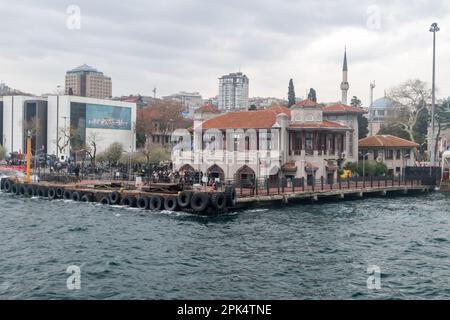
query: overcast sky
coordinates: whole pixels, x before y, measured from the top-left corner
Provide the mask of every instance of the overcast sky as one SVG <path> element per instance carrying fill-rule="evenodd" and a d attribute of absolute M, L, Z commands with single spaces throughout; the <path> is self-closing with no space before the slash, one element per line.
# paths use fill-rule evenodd
<path fill-rule="evenodd" d="M 373 0 L 369 1 L 353 0 L 332 1 L 302 0 L 200 0 L 118 1 L 70 0 L 10 1 L 0 0 L 0 80 L 12 87 L 36 94 L 53 92 L 58 84 L 63 86 L 65 71 L 86 62 L 112 77 L 114 96 L 136 93 L 150 95 L 154 85 L 158 88 L 158 97 L 180 91 L 198 91 L 206 98 L 217 95 L 219 76 L 241 69 L 250 79 L 250 96 L 270 96 L 286 98 L 289 78 L 293 78 L 297 96 L 304 96 L 307 88 L 314 87 L 321 102 L 339 101 L 343 52 L 346 44 L 348 52 L 350 96 L 356 95 L 368 104 L 370 80 L 376 80 L 375 97 L 381 97 L 386 89 L 410 78 L 419 78 L 431 82 L 432 34 L 428 30 L 432 22 L 439 22 L 437 60 L 437 84 L 440 96 L 450 96 L 450 6 L 448 0 Z M 81 10 L 80 26 L 73 8 L 73 4 Z"/>

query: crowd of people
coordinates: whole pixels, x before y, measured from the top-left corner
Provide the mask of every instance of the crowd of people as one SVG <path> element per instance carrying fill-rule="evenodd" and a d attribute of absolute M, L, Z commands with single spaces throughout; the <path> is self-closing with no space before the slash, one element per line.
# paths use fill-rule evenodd
<path fill-rule="evenodd" d="M 47 156 L 44 161 L 32 161 L 32 167 L 38 165 L 34 169 L 42 173 L 42 171 L 51 173 L 72 175 L 81 180 L 86 179 L 94 179 L 133 180 L 137 177 L 141 178 L 143 182 L 150 183 L 179 183 L 185 185 L 195 185 L 208 186 L 217 189 L 220 183 L 213 178 L 207 177 L 201 170 L 193 170 L 177 171 L 173 169 L 173 164 L 169 161 L 164 161 L 156 164 L 128 163 L 119 163 L 115 165 L 108 165 L 101 163 L 94 164 L 89 161 L 80 162 L 70 158 L 65 161 L 60 161 L 54 156 Z M 19 163 L 20 157 L 12 157 L 8 164 Z"/>

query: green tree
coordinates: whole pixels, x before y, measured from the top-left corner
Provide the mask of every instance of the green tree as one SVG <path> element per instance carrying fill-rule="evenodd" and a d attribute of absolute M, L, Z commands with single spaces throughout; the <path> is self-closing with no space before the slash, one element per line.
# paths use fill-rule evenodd
<path fill-rule="evenodd" d="M 368 128 L 369 124 L 367 117 L 366 117 L 362 114 L 358 114 L 358 119 L 357 117 L 358 125 L 358 139 L 361 139 L 367 137 L 369 130 Z M 359 108 L 363 107 L 362 106 L 362 102 L 355 96 L 354 95 L 351 101 L 351 106 Z"/>
<path fill-rule="evenodd" d="M 310 89 L 310 90 L 308 94 L 308 99 L 312 101 L 317 102 L 317 97 L 315 89 L 311 88 Z"/>
<path fill-rule="evenodd" d="M 112 144 L 106 149 L 105 154 L 105 159 L 111 164 L 117 164 L 122 156 L 123 151 L 124 149 L 122 144 L 117 142 L 115 142 Z"/>
<path fill-rule="evenodd" d="M 367 118 L 362 114 L 358 114 L 357 120 L 358 122 L 358 139 L 362 139 L 368 136 L 369 131 L 368 126 L 369 128 L 369 122 Z"/>
<path fill-rule="evenodd" d="M 386 165 L 386 164 L 379 162 L 381 163 L 366 160 L 364 164 L 362 160 L 357 163 L 346 163 L 345 168 L 346 170 L 350 170 L 353 174 L 354 173 L 358 174 L 358 176 L 362 176 L 364 175 L 367 177 L 372 176 L 377 177 L 386 175 L 388 173 L 388 169 Z"/>
<path fill-rule="evenodd" d="M 387 174 L 388 172 L 388 168 L 386 164 L 381 162 L 374 164 L 374 175 L 377 176 L 383 176 Z"/>
<path fill-rule="evenodd" d="M 288 92 L 288 107 L 295 105 L 296 101 L 295 91 L 293 81 L 293 79 L 290 79 L 289 83 Z"/>
<path fill-rule="evenodd" d="M 386 124 L 381 126 L 381 128 L 378 133 L 380 135 L 391 135 L 407 140 L 411 141 L 411 138 L 409 132 L 405 130 L 403 126 L 399 125 L 396 123 L 388 123 Z"/>
<path fill-rule="evenodd" d="M 423 144 L 427 139 L 428 130 L 429 118 L 429 112 L 427 108 L 425 108 L 418 111 L 417 119 L 413 126 L 412 131 L 414 141 L 419 144 Z"/>
<path fill-rule="evenodd" d="M 362 107 L 362 103 L 360 99 L 357 98 L 357 96 L 353 96 L 351 100 L 351 106 L 356 107 L 362 108 L 360 107 Z"/>
<path fill-rule="evenodd" d="M 158 163 L 162 161 L 167 161 L 171 160 L 171 157 L 167 149 L 157 146 L 150 148 L 144 148 L 139 150 L 138 155 L 143 159 L 145 159 L 141 162 L 148 164 L 147 165 L 154 163 L 152 164 Z"/>

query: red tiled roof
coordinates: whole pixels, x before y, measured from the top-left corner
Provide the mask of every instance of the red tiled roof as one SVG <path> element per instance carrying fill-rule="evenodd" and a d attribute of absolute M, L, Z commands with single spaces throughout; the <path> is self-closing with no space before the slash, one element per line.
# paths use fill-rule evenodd
<path fill-rule="evenodd" d="M 204 104 L 204 105 L 195 110 L 194 113 L 208 112 L 215 113 L 220 113 L 219 109 L 213 105 L 211 104 Z"/>
<path fill-rule="evenodd" d="M 356 107 L 346 105 L 342 104 L 334 104 L 326 106 L 322 109 L 324 113 L 366 113 L 366 111 L 364 109 Z"/>
<path fill-rule="evenodd" d="M 291 128 L 312 129 L 322 129 L 320 128 L 327 129 L 351 129 L 339 123 L 338 123 L 325 120 L 321 122 L 313 122 L 309 123 L 309 122 L 297 123 L 293 123 L 288 127 Z"/>
<path fill-rule="evenodd" d="M 399 147 L 412 148 L 420 146 L 415 143 L 395 136 L 389 135 L 375 135 L 359 140 L 359 147 L 389 147 L 393 148 L 395 147 Z"/>
<path fill-rule="evenodd" d="M 209 120 L 205 121 L 202 126 L 203 129 L 248 129 L 253 128 L 255 129 L 272 128 L 276 121 L 276 116 L 281 113 L 286 114 L 290 119 L 290 111 L 287 107 L 277 106 L 265 110 L 232 112 L 221 115 Z"/>
<path fill-rule="evenodd" d="M 297 103 L 293 106 L 291 107 L 298 107 L 303 108 L 307 107 L 312 108 L 317 108 L 321 106 L 317 103 L 309 99 L 306 99 Z"/>

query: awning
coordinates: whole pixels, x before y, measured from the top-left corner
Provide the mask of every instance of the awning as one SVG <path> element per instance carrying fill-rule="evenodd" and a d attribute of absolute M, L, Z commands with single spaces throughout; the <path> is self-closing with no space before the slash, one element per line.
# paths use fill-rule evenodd
<path fill-rule="evenodd" d="M 306 162 L 305 165 L 305 171 L 309 173 L 313 173 L 318 170 L 318 167 L 312 164 L 313 163 Z"/>
<path fill-rule="evenodd" d="M 293 162 L 288 162 L 283 165 L 282 167 L 282 171 L 285 172 L 295 172 L 297 171 L 297 167 L 295 163 L 295 162 L 291 161 Z"/>
<path fill-rule="evenodd" d="M 337 166 L 331 161 L 328 161 L 326 165 L 325 164 L 326 171 L 331 172 L 335 172 L 337 170 Z"/>

